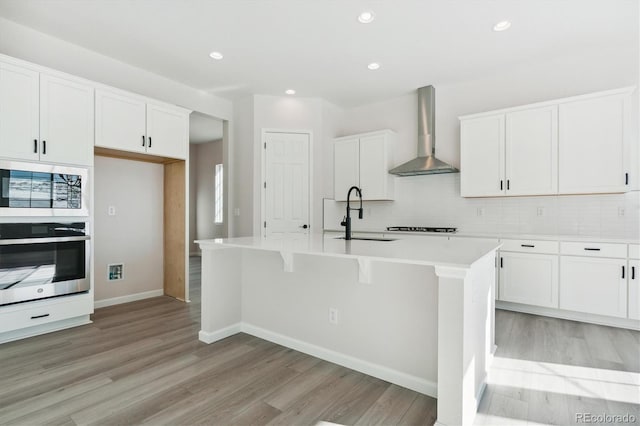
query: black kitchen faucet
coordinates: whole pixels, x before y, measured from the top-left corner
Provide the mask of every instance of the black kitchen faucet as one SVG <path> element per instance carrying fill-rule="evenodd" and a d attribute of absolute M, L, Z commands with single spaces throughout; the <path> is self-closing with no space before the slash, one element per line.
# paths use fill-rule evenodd
<path fill-rule="evenodd" d="M 352 209 L 350 206 L 350 196 L 352 191 L 355 190 L 360 199 L 360 208 L 352 210 L 358 210 L 359 212 L 358 218 L 361 219 L 363 218 L 362 195 L 361 189 L 356 186 L 352 186 L 348 191 L 346 211 L 346 215 L 341 223 L 341 226 L 345 226 L 345 240 L 351 240 L 351 217 L 350 212 Z"/>

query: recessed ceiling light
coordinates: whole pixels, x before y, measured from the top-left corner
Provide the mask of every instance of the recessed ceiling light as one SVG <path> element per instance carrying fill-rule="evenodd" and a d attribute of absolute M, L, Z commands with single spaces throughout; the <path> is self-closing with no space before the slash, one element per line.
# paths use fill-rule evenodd
<path fill-rule="evenodd" d="M 369 70 L 376 70 L 380 68 L 380 64 L 375 62 L 373 63 L 371 63 L 367 66 Z"/>
<path fill-rule="evenodd" d="M 214 51 L 210 53 L 209 56 L 213 59 L 219 60 L 223 58 L 223 56 L 220 52 Z"/>
<path fill-rule="evenodd" d="M 510 28 L 511 26 L 511 22 L 507 20 L 499 22 L 498 23 L 494 25 L 493 30 L 497 32 L 504 31 Z"/>
<path fill-rule="evenodd" d="M 366 24 L 373 22 L 375 18 L 375 14 L 371 11 L 366 11 L 361 13 L 358 17 L 358 21 L 361 23 Z"/>
<path fill-rule="evenodd" d="M 296 94 L 296 91 L 292 89 L 289 89 L 284 92 L 289 95 L 293 95 Z"/>

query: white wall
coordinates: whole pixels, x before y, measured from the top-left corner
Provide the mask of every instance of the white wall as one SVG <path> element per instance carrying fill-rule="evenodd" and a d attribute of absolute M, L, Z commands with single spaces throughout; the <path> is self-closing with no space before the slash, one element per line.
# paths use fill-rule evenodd
<path fill-rule="evenodd" d="M 230 119 L 232 115 L 232 102 L 202 91 L 197 90 L 180 83 L 130 65 L 81 47 L 2 18 L 0 18 L 0 53 L 15 57 L 91 80 L 175 104 L 223 119 Z"/>
<path fill-rule="evenodd" d="M 199 246 L 194 242 L 197 238 L 196 208 L 197 192 L 197 150 L 193 148 L 196 146 L 190 143 L 189 148 L 189 252 L 191 255 L 200 253 Z"/>
<path fill-rule="evenodd" d="M 253 107 L 254 103 L 253 95 L 234 101 L 234 107 L 232 124 L 231 167 L 231 173 L 226 175 L 231 177 L 230 187 L 232 192 L 230 199 L 233 217 L 230 223 L 229 235 L 235 237 L 253 235 L 254 206 L 253 201 L 254 187 L 254 134 L 253 121 L 254 111 Z M 239 214 L 236 217 L 236 209 Z"/>
<path fill-rule="evenodd" d="M 640 238 L 640 204 L 638 163 L 639 156 L 637 133 L 632 136 L 634 150 L 632 173 L 635 191 L 625 194 L 544 197 L 525 197 L 482 199 L 461 199 L 459 191 L 459 175 L 421 176 L 396 179 L 396 202 L 366 203 L 365 220 L 353 220 L 354 230 L 378 230 L 390 225 L 415 225 L 458 226 L 462 231 L 504 234 L 516 233 L 582 235 L 600 237 Z M 445 86 L 436 86 L 436 150 L 438 158 L 459 166 L 459 116 L 468 114 L 620 87 L 639 85 L 638 50 L 613 46 L 605 50 L 595 50 L 557 58 L 541 63 L 523 64 L 481 79 Z M 335 129 L 336 136 L 387 128 L 398 131 L 398 141 L 395 153 L 395 163 L 400 164 L 415 156 L 417 136 L 417 96 L 413 93 L 393 99 L 344 111 Z M 326 228 L 338 228 L 344 205 L 329 207 Z M 637 91 L 634 100 L 634 131 L 638 128 Z M 326 181 L 332 184 L 333 174 L 325 174 Z M 540 206 L 545 210 L 542 216 L 536 215 Z M 619 209 L 624 209 L 624 216 L 619 215 Z"/>
<path fill-rule="evenodd" d="M 163 289 L 163 165 L 97 156 L 95 160 L 95 170 L 94 235 L 92 243 L 95 256 L 95 302 L 107 299 Z M 107 265 L 111 263 L 124 263 L 124 279 L 120 281 L 107 281 Z M 108 216 L 108 206 L 115 206 L 116 216 Z"/>

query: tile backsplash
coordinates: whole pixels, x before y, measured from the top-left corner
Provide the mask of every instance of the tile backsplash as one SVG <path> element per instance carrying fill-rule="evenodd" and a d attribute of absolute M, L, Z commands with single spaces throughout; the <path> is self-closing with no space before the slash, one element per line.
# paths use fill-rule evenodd
<path fill-rule="evenodd" d="M 372 201 L 364 203 L 364 219 L 353 218 L 353 230 L 382 230 L 392 225 L 423 226 L 455 226 L 462 232 L 502 235 L 507 234 L 572 235 L 586 237 L 640 239 L 640 191 L 632 191 L 622 194 L 566 195 L 527 197 L 461 198 L 460 193 L 460 174 L 437 175 L 397 178 L 395 201 Z M 345 203 L 325 199 L 324 214 L 324 229 L 340 229 L 339 223 L 344 214 Z"/>

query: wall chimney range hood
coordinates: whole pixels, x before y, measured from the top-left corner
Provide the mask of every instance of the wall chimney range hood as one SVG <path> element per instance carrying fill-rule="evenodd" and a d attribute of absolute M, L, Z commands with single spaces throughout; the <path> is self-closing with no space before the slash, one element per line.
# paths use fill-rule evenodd
<path fill-rule="evenodd" d="M 389 173 L 400 176 L 409 176 L 434 174 L 455 173 L 459 172 L 456 168 L 440 160 L 435 157 L 435 88 L 432 86 L 427 86 L 418 89 L 418 147 L 417 158 L 411 160 L 390 170 Z"/>

